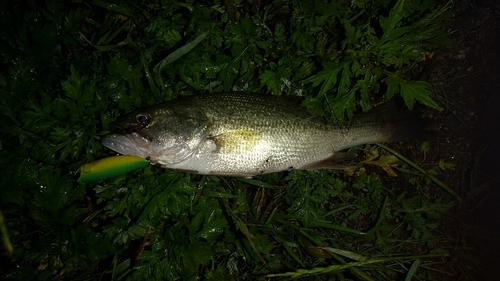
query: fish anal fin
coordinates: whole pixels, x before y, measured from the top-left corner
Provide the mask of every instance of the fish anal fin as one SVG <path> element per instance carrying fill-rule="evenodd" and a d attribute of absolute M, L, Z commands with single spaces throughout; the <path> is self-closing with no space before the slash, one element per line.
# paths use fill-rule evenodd
<path fill-rule="evenodd" d="M 350 167 L 350 166 L 342 164 L 339 163 L 350 160 L 351 160 L 357 157 L 357 153 L 340 152 L 336 152 L 335 154 L 327 158 L 314 163 L 309 164 L 302 167 L 300 168 L 303 169 L 309 170 L 322 169 L 330 169 L 343 170 Z"/>

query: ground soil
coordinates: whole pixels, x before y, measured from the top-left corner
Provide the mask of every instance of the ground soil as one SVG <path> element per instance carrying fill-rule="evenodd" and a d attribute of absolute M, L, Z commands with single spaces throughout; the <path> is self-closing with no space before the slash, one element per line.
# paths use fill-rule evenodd
<path fill-rule="evenodd" d="M 457 52 L 438 51 L 426 65 L 431 71 L 426 71 L 428 80 L 433 81 L 434 88 L 444 109 L 438 113 L 431 113 L 437 136 L 431 141 L 431 151 L 436 160 L 443 159 L 456 163 L 456 168 L 443 174 L 442 180 L 451 187 L 464 199 L 464 203 L 450 214 L 445 227 L 456 252 L 450 260 L 450 268 L 454 273 L 455 280 L 500 280 L 500 56 L 500 1 L 459 1 L 454 8 L 454 17 L 447 30 L 451 37 L 458 41 L 461 49 Z M 470 275 L 463 273 L 468 266 Z"/>

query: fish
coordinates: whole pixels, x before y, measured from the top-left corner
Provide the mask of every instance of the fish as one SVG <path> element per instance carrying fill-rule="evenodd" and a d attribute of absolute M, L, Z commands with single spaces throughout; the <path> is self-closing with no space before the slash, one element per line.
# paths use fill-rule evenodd
<path fill-rule="evenodd" d="M 355 153 L 341 152 L 357 145 L 380 142 L 391 142 L 412 139 L 421 131 L 416 120 L 407 109 L 400 110 L 393 102 L 379 106 L 367 112 L 355 115 L 351 121 L 331 122 L 328 118 L 310 115 L 299 97 L 270 95 L 240 92 L 221 92 L 223 93 L 200 94 L 182 97 L 159 104 L 139 109 L 123 116 L 109 125 L 111 133 L 102 137 L 100 141 L 102 145 L 120 154 L 141 157 L 153 164 L 164 168 L 205 175 L 248 177 L 270 173 L 294 170 L 339 169 L 341 161 L 356 157 Z"/>

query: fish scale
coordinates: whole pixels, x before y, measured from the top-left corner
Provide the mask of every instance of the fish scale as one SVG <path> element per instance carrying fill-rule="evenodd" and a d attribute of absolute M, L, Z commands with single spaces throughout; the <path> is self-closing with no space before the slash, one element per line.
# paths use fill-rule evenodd
<path fill-rule="evenodd" d="M 213 120 L 213 134 L 224 136 L 233 131 L 241 131 L 254 132 L 254 136 L 260 140 L 250 149 L 241 149 L 234 154 L 230 148 L 214 154 L 202 150 L 196 162 L 205 162 L 204 166 L 208 166 L 211 174 L 225 174 L 254 175 L 300 167 L 303 161 L 309 163 L 321 160 L 330 155 L 334 152 L 334 142 L 330 141 L 341 130 L 333 131 L 332 127 L 310 116 L 293 97 L 281 97 L 257 95 L 226 94 L 219 96 L 207 95 L 200 98 L 200 105 L 205 109 L 208 119 Z M 242 142 L 233 142 L 233 145 L 242 146 Z M 203 157 L 208 159 L 202 161 Z"/>
<path fill-rule="evenodd" d="M 395 105 L 386 105 L 355 117 L 351 122 L 333 124 L 319 117 L 312 117 L 301 104 L 301 99 L 297 97 L 288 97 L 234 92 L 187 96 L 157 105 L 140 109 L 122 117 L 110 126 L 121 129 L 101 138 L 101 144 L 122 154 L 147 158 L 150 162 L 169 169 L 175 169 L 194 173 L 230 176 L 250 176 L 287 170 L 300 169 L 339 168 L 335 160 L 340 155 L 339 151 L 359 144 L 410 139 L 418 130 L 413 127 L 415 118 L 403 110 L 397 109 Z"/>

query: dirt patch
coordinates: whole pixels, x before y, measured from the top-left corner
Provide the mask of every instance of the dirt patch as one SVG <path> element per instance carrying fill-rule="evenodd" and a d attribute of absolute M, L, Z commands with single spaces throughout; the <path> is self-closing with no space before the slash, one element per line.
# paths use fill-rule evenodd
<path fill-rule="evenodd" d="M 432 141 L 433 153 L 436 161 L 441 158 L 456 163 L 458 168 L 444 174 L 442 180 L 464 198 L 464 204 L 455 213 L 451 214 L 446 229 L 450 230 L 450 240 L 455 240 L 454 244 L 457 251 L 456 257 L 450 260 L 458 264 L 474 266 L 474 261 L 464 260 L 464 252 L 472 252 L 481 265 L 475 268 L 476 276 L 464 277 L 457 271 L 460 280 L 497 280 L 500 273 L 500 120 L 500 4 L 496 1 L 469 1 L 456 6 L 454 20 L 450 23 L 448 32 L 457 40 L 461 47 L 460 51 L 455 53 L 437 52 L 432 60 L 427 65 L 431 70 L 427 79 L 434 82 L 436 92 L 440 94 L 440 101 L 446 108 L 440 113 L 434 113 L 433 119 L 437 135 Z"/>

